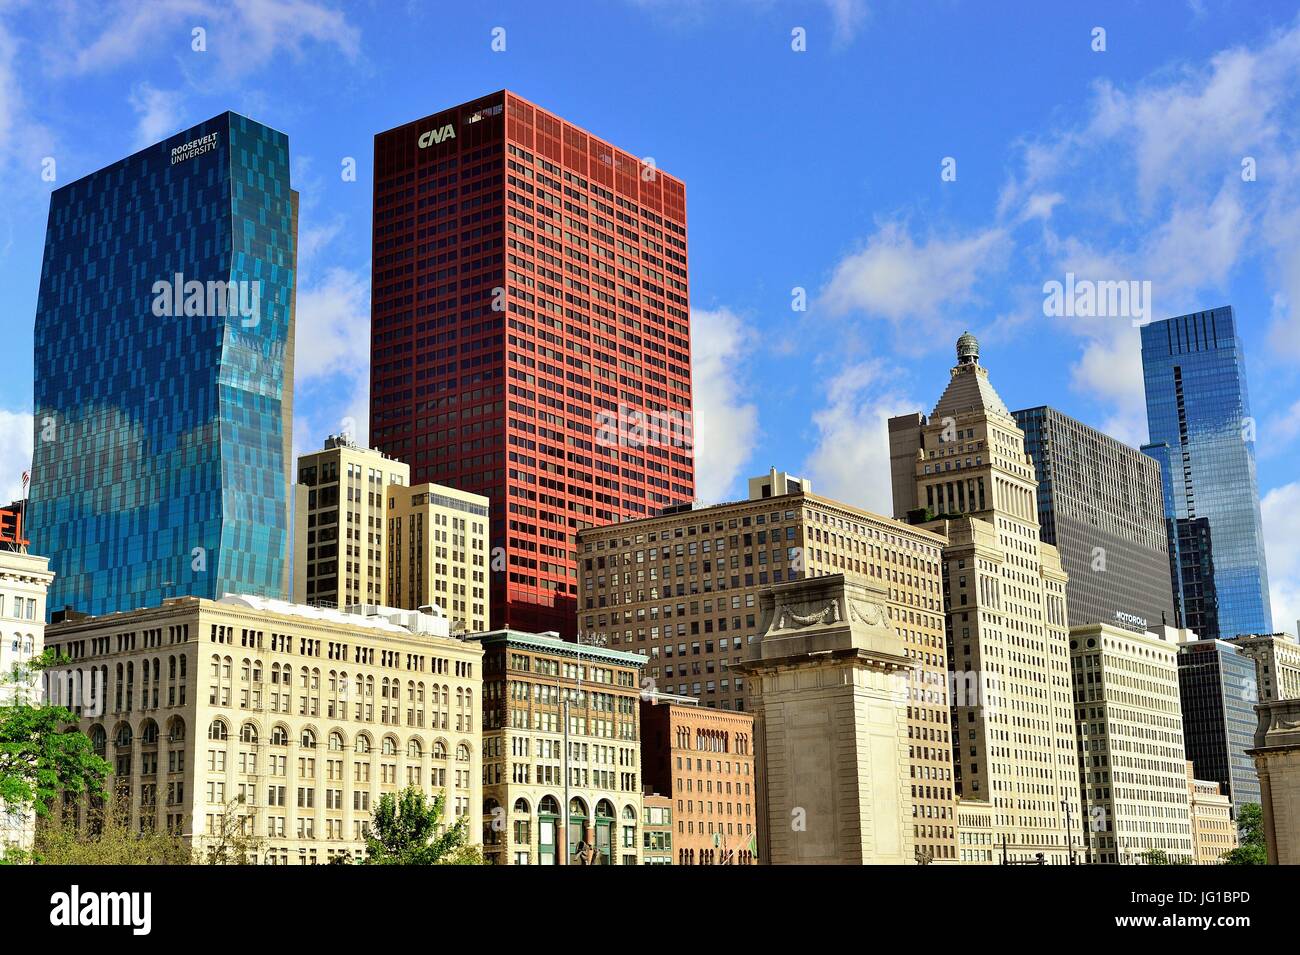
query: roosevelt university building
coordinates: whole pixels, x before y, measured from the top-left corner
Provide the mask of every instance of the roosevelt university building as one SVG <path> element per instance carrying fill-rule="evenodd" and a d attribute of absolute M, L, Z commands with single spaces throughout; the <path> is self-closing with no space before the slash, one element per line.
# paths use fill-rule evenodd
<path fill-rule="evenodd" d="M 228 111 L 52 192 L 34 331 L 34 451 L 28 523 L 32 551 L 49 557 L 54 577 L 47 606 L 98 615 L 155 606 L 172 597 L 218 598 L 229 592 L 280 598 L 288 596 L 292 509 L 289 498 L 298 202 L 291 185 L 287 135 Z"/>
<path fill-rule="evenodd" d="M 1043 406 L 1012 412 L 1024 433 L 1025 449 L 1032 459 L 1038 484 L 1037 503 L 1042 540 L 1057 547 L 1067 575 L 1068 616 L 1071 627 L 1100 622 L 1139 630 L 1152 630 L 1175 621 L 1159 464 L 1149 456 L 1053 408 Z"/>

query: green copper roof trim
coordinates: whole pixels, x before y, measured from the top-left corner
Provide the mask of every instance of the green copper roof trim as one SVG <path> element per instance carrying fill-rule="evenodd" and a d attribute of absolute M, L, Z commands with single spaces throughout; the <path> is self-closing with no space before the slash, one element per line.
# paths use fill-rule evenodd
<path fill-rule="evenodd" d="M 468 639 L 478 640 L 485 646 L 503 644 L 582 658 L 600 660 L 640 667 L 648 663 L 648 657 L 640 654 L 577 643 L 557 638 L 508 629 L 468 635 Z"/>

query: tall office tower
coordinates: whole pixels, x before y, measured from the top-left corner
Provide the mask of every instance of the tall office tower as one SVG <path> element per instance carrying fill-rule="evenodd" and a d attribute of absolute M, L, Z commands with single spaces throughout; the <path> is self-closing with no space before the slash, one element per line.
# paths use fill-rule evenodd
<path fill-rule="evenodd" d="M 468 817 L 471 841 L 479 842 L 477 815 L 483 805 L 480 716 L 482 650 L 476 643 L 449 638 L 446 617 L 378 607 L 354 614 L 257 597 L 227 595 L 216 601 L 186 598 L 123 613 L 56 621 L 47 630 L 47 641 L 65 661 L 54 672 L 85 685 L 97 673 L 101 692 L 71 706 L 96 752 L 113 766 L 116 780 L 127 787 L 128 829 L 176 832 L 200 852 L 237 827 L 261 843 L 254 864 L 303 865 L 363 857 L 372 814 L 382 798 L 413 785 L 429 796 L 445 794 L 448 820 Z"/>
<path fill-rule="evenodd" d="M 1257 702 L 1262 703 L 1282 699 L 1300 699 L 1300 644 L 1292 634 L 1278 633 L 1265 635 L 1242 635 L 1228 640 L 1256 663 Z"/>
<path fill-rule="evenodd" d="M 1203 639 L 1273 632 L 1255 459 L 1255 428 L 1249 405 L 1242 342 L 1236 331 L 1233 309 L 1227 306 L 1147 324 L 1141 329 L 1145 390 L 1150 443 L 1142 448 L 1159 462 L 1162 470 L 1174 597 L 1182 615 L 1180 626 L 1196 631 Z"/>
<path fill-rule="evenodd" d="M 1057 547 L 1066 574 L 1069 624 L 1116 623 L 1139 632 L 1175 621 L 1171 587 L 1160 468 L 1149 456 L 1048 406 L 1012 412 L 1024 434 L 1025 448 L 1033 462 L 1038 485 L 1037 506 L 1042 541 Z"/>
<path fill-rule="evenodd" d="M 744 674 L 733 668 L 744 661 L 745 645 L 759 635 L 759 594 L 773 584 L 834 574 L 888 585 L 889 618 L 917 674 L 909 685 L 906 712 L 910 782 L 916 807 L 912 844 L 938 862 L 956 859 L 952 766 L 954 740 L 950 739 L 947 655 L 944 648 L 940 565 L 943 537 L 812 493 L 810 482 L 773 470 L 749 481 L 749 499 L 699 508 L 674 508 L 656 517 L 582 530 L 579 534 L 580 625 L 583 630 L 648 655 L 646 675 L 660 692 L 699 698 L 706 707 L 749 709 Z"/>
<path fill-rule="evenodd" d="M 1255 727 L 1258 686 L 1255 662 L 1231 642 L 1199 639 L 1193 631 L 1182 630 L 1179 637 L 1179 676 L 1186 755 L 1194 764 L 1197 778 L 1218 782 L 1233 802 L 1234 815 L 1246 802 L 1260 802 L 1260 787 L 1254 764 L 1246 752 L 1251 748 Z"/>
<path fill-rule="evenodd" d="M 1036 480 L 1021 431 L 979 363 L 978 341 L 967 332 L 960 337 L 948 386 L 928 418 L 918 413 L 890 419 L 889 430 L 895 513 L 947 538 L 942 554 L 949 665 L 963 680 L 954 693 L 952 715 L 955 789 L 962 802 L 987 801 L 996 844 L 1007 859 L 1067 863 L 1069 821 L 1081 818 L 1067 624 L 1066 578 L 1056 548 L 1040 541 Z"/>
<path fill-rule="evenodd" d="M 408 487 L 388 487 L 386 604 L 412 609 L 431 604 L 439 605 L 452 620 L 453 632 L 483 632 L 489 629 L 488 546 L 489 503 L 486 497 L 430 483 Z"/>
<path fill-rule="evenodd" d="M 409 484 L 409 466 L 374 450 L 357 446 L 348 435 L 330 435 L 321 450 L 300 454 L 298 461 L 298 483 L 308 489 L 305 560 L 297 562 L 296 572 L 305 576 L 306 602 L 310 605 L 345 608 L 357 605 L 391 604 L 386 592 L 388 550 L 385 539 L 389 486 Z"/>
<path fill-rule="evenodd" d="M 371 346 L 371 442 L 411 466 L 413 483 L 436 482 L 489 497 L 493 554 L 491 600 L 493 627 L 573 634 L 577 595 L 575 535 L 579 528 L 643 516 L 694 497 L 685 188 L 680 180 L 504 90 L 376 135 Z"/>
<path fill-rule="evenodd" d="M 473 636 L 466 644 L 480 643 L 483 649 L 483 840 L 485 857 L 490 864 L 531 865 L 582 864 L 641 864 L 642 799 L 639 715 L 641 655 L 514 631 L 495 631 Z"/>
<path fill-rule="evenodd" d="M 1076 726 L 1084 818 L 1078 821 L 1087 863 L 1139 864 L 1145 852 L 1160 852 L 1173 864 L 1194 864 L 1195 853 L 1179 688 L 1178 647 L 1173 629 L 1139 633 L 1103 623 L 1070 628 L 1070 641 Z"/>
<path fill-rule="evenodd" d="M 291 187 L 288 140 L 284 134 L 229 111 L 59 189 L 52 194 L 35 326 L 35 442 L 28 524 L 34 549 L 49 556 L 55 579 L 48 599 L 52 611 L 69 607 L 95 615 L 159 604 L 176 596 L 219 597 L 228 591 L 282 597 L 290 591 L 291 436 L 298 199 Z"/>

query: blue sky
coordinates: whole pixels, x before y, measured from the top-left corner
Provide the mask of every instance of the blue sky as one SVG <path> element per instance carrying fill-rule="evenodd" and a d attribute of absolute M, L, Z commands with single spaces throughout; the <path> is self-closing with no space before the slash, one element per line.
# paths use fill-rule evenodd
<path fill-rule="evenodd" d="M 1277 628 L 1292 629 L 1300 610 L 1300 237 L 1300 23 L 1293 4 L 1221 1 L 1069 4 L 900 0 L 607 0 L 597 3 L 332 3 L 327 0 L 164 0 L 153 4 L 0 1 L 0 296 L 8 358 L 0 398 L 0 491 L 12 490 L 30 452 L 31 337 L 49 190 L 229 107 L 288 132 L 302 199 L 296 441 L 304 449 L 349 424 L 365 435 L 372 134 L 505 86 L 686 180 L 687 184 L 701 497 L 736 496 L 746 476 L 774 465 L 810 475 L 818 491 L 888 513 L 888 467 L 883 422 L 888 415 L 930 408 L 945 384 L 955 338 L 967 327 L 978 335 L 995 384 L 1013 409 L 1047 402 L 1135 444 L 1146 440 L 1137 334 L 1128 318 L 1045 317 L 1043 284 L 1072 272 L 1082 279 L 1151 281 L 1153 317 L 1232 303 L 1245 337 Z M 348 156 L 358 161 L 355 183 L 339 175 Z M 193 28 L 206 30 L 207 50 L 192 50 Z M 41 179 L 45 158 L 55 159 L 56 182 Z M 941 178 L 945 157 L 955 160 L 955 180 Z M 505 51 L 492 50 L 494 29 L 504 29 Z M 794 289 L 805 290 L 807 309 L 793 309 Z M 801 28 L 807 49 L 791 49 Z"/>

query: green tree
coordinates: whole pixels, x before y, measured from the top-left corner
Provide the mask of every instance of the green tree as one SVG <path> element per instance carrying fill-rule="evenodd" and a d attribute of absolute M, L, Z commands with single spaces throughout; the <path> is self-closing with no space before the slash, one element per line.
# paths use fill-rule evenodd
<path fill-rule="evenodd" d="M 32 674 L 60 662 L 48 650 L 22 668 L 16 668 L 0 688 L 0 698 L 7 700 L 0 708 L 0 802 L 10 806 L 34 809 L 38 817 L 45 817 L 58 798 L 102 795 L 104 778 L 112 767 L 95 753 L 90 740 L 75 727 L 79 717 L 64 707 L 32 704 L 26 691 Z"/>
<path fill-rule="evenodd" d="M 444 825 L 445 795 L 440 793 L 430 801 L 418 787 L 408 787 L 395 797 L 392 793 L 383 794 L 367 829 L 366 864 L 430 865 L 441 864 L 475 865 L 483 862 L 479 848 L 468 844 L 468 816 L 448 826 Z"/>
<path fill-rule="evenodd" d="M 253 834 L 255 829 L 254 819 L 244 808 L 244 803 L 241 796 L 226 804 L 219 819 L 216 833 L 205 837 L 203 849 L 196 852 L 196 863 L 211 865 L 257 865 L 263 843 L 262 839 Z"/>
<path fill-rule="evenodd" d="M 34 853 L 36 863 L 50 865 L 183 865 L 191 862 L 191 850 L 181 835 L 147 828 L 134 831 L 130 825 L 130 793 L 123 784 L 106 798 L 90 797 L 86 799 L 79 814 L 71 805 L 62 805 L 38 821 Z"/>
<path fill-rule="evenodd" d="M 1172 864 L 1166 852 L 1160 849 L 1153 848 L 1144 851 L 1140 853 L 1140 857 L 1146 865 L 1170 865 Z"/>
<path fill-rule="evenodd" d="M 1267 863 L 1267 855 L 1263 825 L 1262 807 L 1257 803 L 1245 803 L 1238 814 L 1237 823 L 1240 839 L 1238 847 L 1224 854 L 1221 864 L 1230 865 L 1263 865 Z"/>

